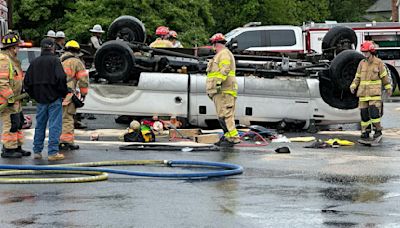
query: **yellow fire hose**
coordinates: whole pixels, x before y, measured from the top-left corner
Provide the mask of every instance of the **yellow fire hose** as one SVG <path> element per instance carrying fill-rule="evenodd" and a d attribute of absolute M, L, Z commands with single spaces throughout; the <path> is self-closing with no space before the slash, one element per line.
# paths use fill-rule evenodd
<path fill-rule="evenodd" d="M 0 184 L 23 184 L 64 183 L 79 183 L 101 181 L 108 179 L 108 174 L 104 172 L 88 171 L 74 171 L 46 170 L 42 171 L 30 170 L 12 170 L 10 171 L 0 171 Z M 98 162 L 78 163 L 55 165 L 49 165 L 51 166 L 60 167 L 58 166 L 69 167 L 88 167 L 111 166 L 120 166 L 139 165 L 164 164 L 163 160 L 122 160 L 118 161 L 102 161 Z M 41 175 L 44 174 L 71 174 L 92 175 L 88 177 L 55 178 L 33 178 L 29 177 L 25 178 L 3 177 L 2 176 L 29 175 Z"/>

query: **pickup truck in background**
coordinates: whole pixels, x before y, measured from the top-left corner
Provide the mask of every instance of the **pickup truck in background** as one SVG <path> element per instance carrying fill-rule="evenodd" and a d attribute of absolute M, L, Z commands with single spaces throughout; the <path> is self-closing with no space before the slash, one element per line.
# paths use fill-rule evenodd
<path fill-rule="evenodd" d="M 242 27 L 233 30 L 225 35 L 228 41 L 227 45 L 234 53 L 241 54 L 246 53 L 266 55 L 283 55 L 305 59 L 309 56 L 321 55 L 325 59 L 331 60 L 343 50 L 351 49 L 360 50 L 360 44 L 366 40 L 370 40 L 377 44 L 377 56 L 383 60 L 390 71 L 395 89 L 400 82 L 399 74 L 400 66 L 400 22 L 369 22 L 347 23 L 338 23 L 330 21 L 325 23 L 316 23 L 312 22 L 299 26 L 282 25 L 276 26 L 259 26 L 260 22 L 251 22 Z"/>

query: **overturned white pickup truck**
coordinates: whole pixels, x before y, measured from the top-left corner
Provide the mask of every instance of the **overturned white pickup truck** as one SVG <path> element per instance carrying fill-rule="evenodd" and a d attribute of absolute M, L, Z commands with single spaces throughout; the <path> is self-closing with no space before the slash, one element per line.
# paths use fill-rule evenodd
<path fill-rule="evenodd" d="M 138 19 L 128 16 L 123 16 L 116 19 L 110 27 L 109 36 L 110 41 L 106 42 L 97 52 L 95 56 L 95 70 L 94 78 L 105 78 L 109 83 L 92 83 L 84 107 L 78 110 L 83 113 L 108 114 L 142 116 L 176 116 L 186 119 L 188 124 L 205 127 L 216 124 L 216 112 L 213 104 L 205 92 L 206 75 L 205 71 L 207 60 L 210 56 L 202 57 L 197 54 L 205 50 L 193 49 L 152 49 L 143 44 L 145 35 L 144 27 Z M 358 100 L 349 90 L 349 86 L 354 76 L 358 63 L 363 57 L 360 53 L 353 50 L 343 50 L 332 61 L 312 56 L 310 61 L 281 57 L 236 55 L 237 70 L 236 74 L 239 87 L 236 114 L 235 118 L 239 124 L 256 124 L 265 125 L 269 123 L 281 123 L 295 121 L 303 128 L 318 125 L 359 122 L 360 118 L 357 108 Z M 342 43 L 347 37 L 337 41 Z M 115 40 L 117 37 L 124 40 Z"/>

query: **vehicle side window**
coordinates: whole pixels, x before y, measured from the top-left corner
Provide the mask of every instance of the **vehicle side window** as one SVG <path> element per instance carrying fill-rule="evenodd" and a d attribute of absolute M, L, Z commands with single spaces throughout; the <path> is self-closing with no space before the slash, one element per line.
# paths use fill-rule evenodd
<path fill-rule="evenodd" d="M 235 39 L 237 41 L 238 47 L 237 49 L 240 50 L 244 50 L 251 47 L 259 47 L 263 46 L 262 43 L 262 31 L 246 31 L 248 32 L 244 32 L 237 36 Z"/>
<path fill-rule="evenodd" d="M 296 39 L 295 34 L 293 30 L 269 30 L 268 29 L 267 34 L 269 34 L 270 45 L 267 45 L 272 47 L 275 46 L 292 46 L 296 44 Z"/>
<path fill-rule="evenodd" d="M 30 64 L 28 57 L 28 53 L 25 51 L 19 51 L 17 55 L 21 63 L 21 67 L 23 71 L 26 71 Z"/>

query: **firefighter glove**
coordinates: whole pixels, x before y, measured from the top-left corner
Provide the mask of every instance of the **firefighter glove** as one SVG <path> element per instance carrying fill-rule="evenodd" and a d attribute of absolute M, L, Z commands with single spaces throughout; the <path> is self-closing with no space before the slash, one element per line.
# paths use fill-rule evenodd
<path fill-rule="evenodd" d="M 391 89 L 387 89 L 386 92 L 389 98 L 390 96 L 391 98 L 392 92 L 392 90 Z"/>
<path fill-rule="evenodd" d="M 11 97 L 7 99 L 8 106 L 13 106 L 15 102 L 15 101 L 14 97 Z"/>

